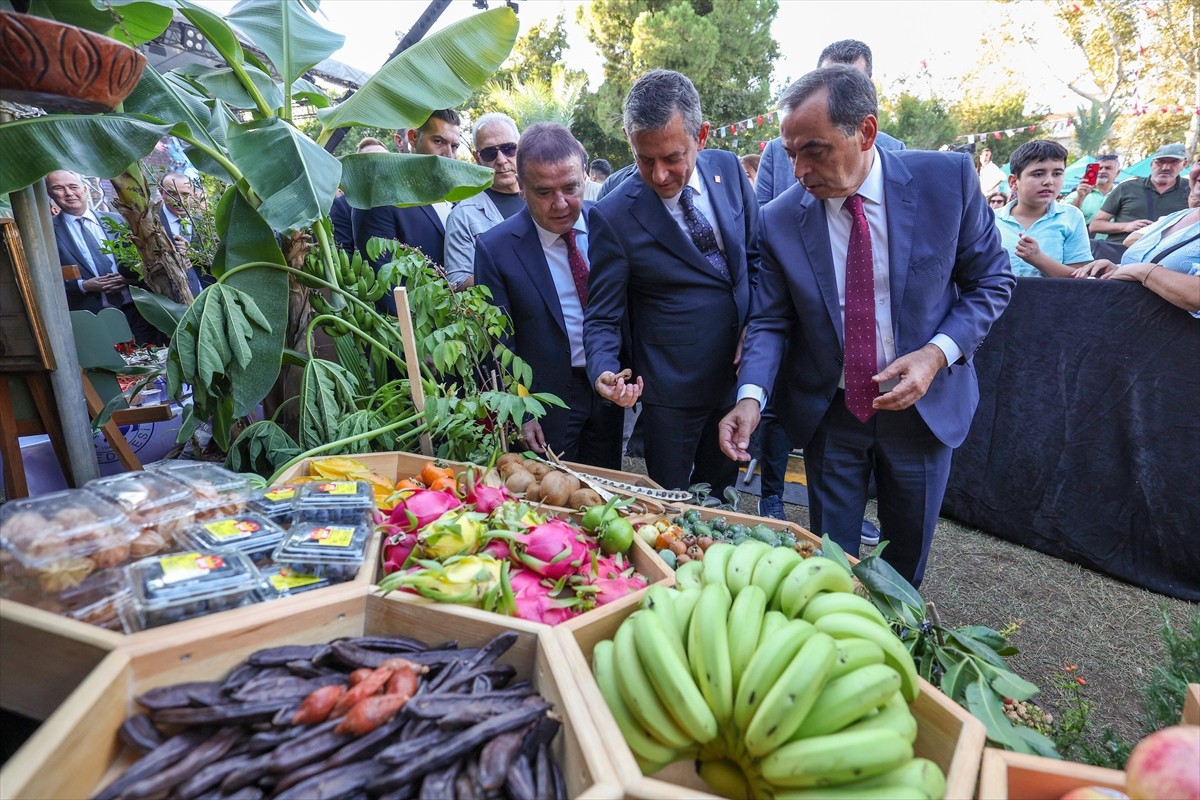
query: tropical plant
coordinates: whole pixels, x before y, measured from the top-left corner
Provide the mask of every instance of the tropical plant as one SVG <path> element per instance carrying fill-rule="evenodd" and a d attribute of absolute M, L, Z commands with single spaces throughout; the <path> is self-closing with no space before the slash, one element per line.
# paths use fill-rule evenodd
<path fill-rule="evenodd" d="M 1077 108 L 1077 115 L 1073 117 L 1076 142 L 1083 155 L 1094 156 L 1100 153 L 1112 129 L 1114 123 L 1120 114 L 1115 111 L 1105 113 L 1098 102 L 1093 101 L 1089 110 L 1081 106 Z"/>
<path fill-rule="evenodd" d="M 586 86 L 586 76 L 572 74 L 560 66 L 556 66 L 549 80 L 535 76 L 522 80 L 515 78 L 509 83 L 489 83 L 483 105 L 487 108 L 502 111 L 514 119 L 521 130 L 537 122 L 555 122 L 570 128 L 574 123 L 576 106 Z"/>
<path fill-rule="evenodd" d="M 374 395 L 387 385 L 387 369 L 402 367 L 394 324 L 378 314 L 370 303 L 386 290 L 360 258 L 341 255 L 332 245 L 327 213 L 340 184 L 352 206 L 409 205 L 465 198 L 490 184 L 492 171 L 463 162 L 431 156 L 384 153 L 352 154 L 338 160 L 321 147 L 337 129 L 354 125 L 394 129 L 420 126 L 433 110 L 461 104 L 506 58 L 517 33 L 517 18 L 507 7 L 478 14 L 418 43 L 385 66 L 352 95 L 335 105 L 302 75 L 339 48 L 344 38 L 321 27 L 311 15 L 319 0 L 242 0 L 225 19 L 190 0 L 96 0 L 95 16 L 83 14 L 73 0 L 35 0 L 30 11 L 74 14 L 73 22 L 97 30 L 137 33 L 144 42 L 161 32 L 178 10 L 226 62 L 221 68 L 188 67 L 161 75 L 148 66 L 134 91 L 114 113 L 94 115 L 54 114 L 0 124 L 0 195 L 27 185 L 55 169 L 66 168 L 101 177 L 124 175 L 168 133 L 185 142 L 194 165 L 230 185 L 213 210 L 219 243 L 211 268 L 218 281 L 186 308 L 159 303 L 150 315 L 173 335 L 167 369 L 170 394 L 179 398 L 187 385 L 193 393 L 179 438 L 182 442 L 202 420 L 211 419 L 215 443 L 228 450 L 239 423 L 268 395 L 285 360 L 303 367 L 300 437 L 330 435 L 329 419 L 307 405 L 315 397 L 346 403 L 352 394 Z M 311 341 L 317 325 L 335 336 L 340 361 L 355 354 L 370 367 L 349 381 L 354 368 L 313 356 Z M 315 142 L 292 125 L 293 101 L 299 98 L 318 108 L 319 130 Z M 262 60 L 241 43 L 245 39 L 266 56 Z M 364 416 L 353 422 L 368 432 Z"/>

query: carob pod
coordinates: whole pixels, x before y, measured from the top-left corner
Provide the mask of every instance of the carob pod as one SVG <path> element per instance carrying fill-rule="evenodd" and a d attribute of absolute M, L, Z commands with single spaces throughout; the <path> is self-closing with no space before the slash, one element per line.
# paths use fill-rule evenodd
<path fill-rule="evenodd" d="M 561 728 L 561 723 L 556 715 L 551 713 L 537 719 L 536 723 L 529 729 L 522 745 L 522 752 L 532 764 L 536 756 L 537 749 L 544 744 L 549 744 Z"/>
<path fill-rule="evenodd" d="M 235 690 L 249 681 L 259 676 L 263 669 L 243 662 L 233 670 L 223 683 L 223 688 L 227 691 Z"/>
<path fill-rule="evenodd" d="M 268 763 L 268 771 L 274 773 L 288 772 L 301 766 L 324 759 L 352 740 L 353 736 L 335 733 L 336 719 L 316 726 L 305 735 L 285 743 L 271 753 Z"/>
<path fill-rule="evenodd" d="M 194 702 L 189 692 L 194 689 L 211 686 L 211 682 L 190 682 L 154 688 L 135 697 L 136 702 L 148 710 L 153 711 L 191 706 Z"/>
<path fill-rule="evenodd" d="M 481 648 L 459 661 L 454 669 L 455 674 L 461 674 L 469 672 L 481 665 L 493 663 L 498 657 L 511 648 L 518 638 L 516 632 L 506 631 L 496 636 Z M 442 687 L 450 678 L 450 669 L 448 669 L 431 682 L 431 689 Z"/>
<path fill-rule="evenodd" d="M 352 668 L 366 668 L 375 669 L 390 658 L 395 657 L 396 653 L 385 652 L 355 645 L 351 640 L 339 640 L 330 644 L 334 657 L 342 663 Z M 403 657 L 413 662 L 433 666 L 447 664 L 464 657 L 468 657 L 474 653 L 473 649 L 462 650 L 446 648 L 435 650 L 413 651 L 403 651 Z"/>
<path fill-rule="evenodd" d="M 218 787 L 228 775 L 253 759 L 253 755 L 246 755 L 228 757 L 210 764 L 201 769 L 175 788 L 172 796 L 177 800 L 194 800 L 210 790 Z"/>
<path fill-rule="evenodd" d="M 275 795 L 275 800 L 339 800 L 362 790 L 368 783 L 386 770 L 387 766 L 374 762 L 360 762 L 328 770 L 307 779 Z"/>
<path fill-rule="evenodd" d="M 439 743 L 448 740 L 452 737 L 452 733 L 435 729 L 416 737 L 392 744 L 375 755 L 375 760 L 385 764 L 394 765 L 401 765 L 419 756 Z M 408 781 L 396 783 L 397 786 Z"/>
<path fill-rule="evenodd" d="M 454 797 L 454 782 L 458 776 L 462 764 L 458 761 L 454 761 L 444 767 L 430 772 L 425 775 L 418 793 L 419 800 L 441 800 L 445 798 Z"/>
<path fill-rule="evenodd" d="M 184 781 L 196 771 L 222 758 L 233 745 L 245 737 L 244 733 L 239 727 L 230 726 L 223 728 L 188 752 L 180 759 L 170 766 L 131 784 L 122 791 L 120 796 L 128 800 L 138 800 L 160 796 Z"/>
<path fill-rule="evenodd" d="M 455 781 L 453 789 L 453 796 L 458 800 L 482 800 L 486 795 L 479 782 L 478 769 L 478 759 L 472 758 L 466 762 L 465 768 L 461 770 Z"/>
<path fill-rule="evenodd" d="M 219 790 L 207 793 L 195 799 L 197 800 L 260 800 L 265 796 L 265 792 L 260 787 L 251 785 L 240 788 L 234 792 L 226 794 Z"/>
<path fill-rule="evenodd" d="M 407 724 L 413 722 L 401 716 L 366 734 L 358 737 L 353 741 L 345 745 L 328 758 L 325 763 L 330 767 L 336 767 L 373 757 L 389 745 L 390 739 L 394 736 Z"/>
<path fill-rule="evenodd" d="M 194 705 L 205 706 L 219 705 L 230 702 L 224 691 L 222 682 L 198 682 L 188 684 L 187 694 Z"/>
<path fill-rule="evenodd" d="M 412 783 L 405 784 L 378 796 L 378 800 L 409 800 L 414 797 L 420 786 Z"/>
<path fill-rule="evenodd" d="M 514 761 L 507 775 L 504 788 L 509 798 L 513 800 L 537 800 L 535 777 L 529 759 L 522 753 Z"/>
<path fill-rule="evenodd" d="M 290 725 L 285 727 L 273 726 L 267 730 L 255 732 L 247 742 L 248 751 L 253 754 L 258 755 L 272 750 L 286 742 L 296 738 L 305 733 L 307 729 Z"/>
<path fill-rule="evenodd" d="M 340 675 L 344 678 L 344 673 L 334 667 L 317 665 L 311 662 L 302 660 L 288 662 L 285 666 L 293 675 L 306 678 L 315 678 L 327 675 Z"/>
<path fill-rule="evenodd" d="M 510 767 L 519 754 L 529 726 L 500 734 L 484 745 L 479 754 L 477 772 L 479 785 L 485 792 L 497 790 L 503 786 Z"/>
<path fill-rule="evenodd" d="M 179 708 L 170 708 L 152 712 L 151 717 L 156 725 L 169 725 L 192 726 L 214 724 L 249 723 L 271 720 L 279 710 L 289 705 L 289 700 L 274 700 L 251 703 L 240 703 L 216 706 Z"/>
<path fill-rule="evenodd" d="M 548 745 L 543 744 L 538 749 L 534 767 L 535 785 L 535 793 L 537 798 L 550 798 L 553 793 L 553 778 L 551 765 L 552 761 L 549 751 Z"/>
<path fill-rule="evenodd" d="M 528 686 L 517 688 L 512 687 L 497 691 L 478 694 L 472 693 L 438 693 L 412 698 L 406 706 L 406 715 L 424 719 L 437 719 L 464 706 L 468 707 L 478 703 L 497 703 L 502 704 L 514 701 L 519 702 L 535 694 Z"/>
<path fill-rule="evenodd" d="M 552 771 L 554 789 L 553 794 L 554 800 L 567 800 L 567 789 L 564 776 L 560 767 L 555 759 L 551 759 L 550 764 Z"/>
<path fill-rule="evenodd" d="M 211 731 L 201 730 L 187 730 L 169 739 L 132 765 L 120 776 L 98 793 L 95 800 L 113 800 L 124 795 L 127 789 L 139 781 L 171 766 L 181 759 L 211 735 Z"/>
<path fill-rule="evenodd" d="M 302 698 L 323 687 L 333 685 L 344 685 L 346 681 L 345 675 L 334 674 L 310 678 L 304 678 L 294 675 L 251 681 L 232 693 L 231 697 L 240 702 L 260 702 L 273 700 Z"/>
<path fill-rule="evenodd" d="M 263 649 L 250 654 L 246 663 L 257 666 L 287 666 L 288 662 L 297 661 L 305 661 L 315 664 L 319 663 L 328 658 L 332 652 L 331 647 L 327 644 L 318 644 L 314 645 L 288 645 Z"/>
<path fill-rule="evenodd" d="M 311 763 L 280 776 L 279 780 L 274 787 L 274 793 L 277 794 L 285 791 L 293 786 L 325 771 L 329 768 L 327 760 Z"/>
<path fill-rule="evenodd" d="M 221 783 L 221 793 L 229 794 L 258 783 L 267 773 L 267 764 L 270 757 L 270 752 L 252 758 L 237 769 L 228 774 Z"/>
<path fill-rule="evenodd" d="M 361 648 L 396 654 L 423 651 L 429 649 L 426 644 L 414 638 L 402 636 L 387 637 L 381 636 L 363 636 L 361 637 L 347 637 L 335 641 L 344 641 Z"/>
<path fill-rule="evenodd" d="M 160 732 L 155 728 L 148 715 L 144 713 L 138 713 L 126 719 L 118 731 L 119 738 L 126 745 L 133 749 L 148 753 L 161 745 L 164 741 Z"/>
<path fill-rule="evenodd" d="M 457 674 L 446 681 L 440 688 L 446 691 L 463 691 L 470 688 L 473 680 L 477 677 L 484 676 L 488 678 L 490 684 L 487 691 L 503 688 L 516 674 L 516 669 L 510 664 L 488 664 L 479 666 L 467 672 Z"/>
<path fill-rule="evenodd" d="M 460 705 L 438 719 L 436 723 L 440 728 L 449 729 L 459 729 L 472 726 L 492 717 L 520 708 L 522 704 L 520 700 L 514 701 L 496 701 L 466 705 Z"/>

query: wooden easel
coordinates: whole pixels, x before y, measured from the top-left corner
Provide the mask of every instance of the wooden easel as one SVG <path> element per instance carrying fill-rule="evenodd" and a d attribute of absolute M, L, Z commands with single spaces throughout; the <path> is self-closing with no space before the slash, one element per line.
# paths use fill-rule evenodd
<path fill-rule="evenodd" d="M 425 409 L 425 402 L 416 347 L 413 322 L 406 287 L 398 287 L 393 290 L 397 310 L 398 322 L 404 351 L 404 355 L 414 406 L 417 411 L 423 413 Z M 419 438 L 422 455 L 434 456 L 431 437 L 426 433 L 422 433 Z"/>
<path fill-rule="evenodd" d="M 49 436 L 53 449 L 65 476 L 73 483 L 64 438 L 47 373 L 43 371 L 0 372 L 0 454 L 3 458 L 5 497 L 10 500 L 28 496 L 28 486 L 18 437 L 44 434 Z M 13 395 L 13 383 L 23 383 L 32 399 L 34 416 L 18 418 Z"/>

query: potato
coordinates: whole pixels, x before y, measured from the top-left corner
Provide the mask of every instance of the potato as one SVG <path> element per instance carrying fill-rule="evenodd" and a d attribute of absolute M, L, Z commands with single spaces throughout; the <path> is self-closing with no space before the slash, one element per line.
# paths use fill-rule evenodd
<path fill-rule="evenodd" d="M 567 473 L 563 473 L 568 482 L 568 484 L 571 488 L 571 494 L 583 488 L 582 482 L 575 476 Z"/>
<path fill-rule="evenodd" d="M 571 494 L 570 484 L 565 474 L 554 471 L 543 476 L 540 480 L 541 493 L 544 503 L 565 508 Z"/>
<path fill-rule="evenodd" d="M 547 475 L 555 471 L 550 465 L 537 461 L 531 460 L 527 460 L 521 463 L 524 468 L 540 480 Z"/>
<path fill-rule="evenodd" d="M 513 465 L 514 467 L 506 478 L 505 487 L 510 491 L 517 494 L 523 494 L 535 480 L 534 476 L 519 466 Z"/>
<path fill-rule="evenodd" d="M 578 509 L 587 508 L 596 505 L 603 505 L 604 501 L 597 492 L 589 488 L 580 488 L 573 492 L 570 496 L 567 503 L 567 508 Z"/>
<path fill-rule="evenodd" d="M 535 481 L 526 488 L 524 496 L 524 500 L 529 503 L 540 503 L 542 499 L 540 486 L 538 482 Z"/>

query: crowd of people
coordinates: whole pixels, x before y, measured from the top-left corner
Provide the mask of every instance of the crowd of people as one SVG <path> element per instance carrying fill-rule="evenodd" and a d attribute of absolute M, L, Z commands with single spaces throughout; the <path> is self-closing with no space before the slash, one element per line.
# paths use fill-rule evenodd
<path fill-rule="evenodd" d="M 706 147 L 710 131 L 693 82 L 678 72 L 658 69 L 638 77 L 624 100 L 622 127 L 635 161 L 621 170 L 589 155 L 566 127 L 549 122 L 524 129 L 504 113 L 487 113 L 474 120 L 466 146 L 475 162 L 494 171 L 490 188 L 456 204 L 354 209 L 340 196 L 330 211 L 337 243 L 363 252 L 375 236 L 417 247 L 442 268 L 455 289 L 485 285 L 514 322 L 507 344 L 533 368 L 532 391 L 557 394 L 566 404 L 521 427 L 527 447 L 596 466 L 620 468 L 630 409 L 640 408 L 647 473 L 666 488 L 708 483 L 715 498 L 734 485 L 757 429 L 763 468 L 760 513 L 782 518 L 787 458 L 794 447 L 804 449 L 813 530 L 828 534 L 852 555 L 859 551 L 868 496 L 877 495 L 882 535 L 891 541 L 889 562 L 919 585 L 948 479 L 951 451 L 964 441 L 980 394 L 971 358 L 1008 302 L 1019 275 L 1137 280 L 1175 304 L 1200 313 L 1200 264 L 1195 257 L 1200 166 L 1190 172 L 1192 210 L 1173 207 L 1187 193 L 1171 187 L 1185 159 L 1171 147 L 1158 151 L 1150 180 L 1113 186 L 1117 157 L 1102 157 L 1095 181 L 1060 201 L 1067 151 L 1051 141 L 1032 141 L 1014 152 L 1006 197 L 1003 172 L 987 158 L 979 170 L 965 153 L 914 151 L 879 129 L 870 48 L 848 39 L 826 47 L 815 69 L 788 87 L 781 100 L 781 134 L 754 157 Z M 58 172 L 48 179 L 50 195 L 64 212 L 55 220 L 61 261 L 82 271 L 64 284 L 73 308 L 127 307 L 127 280 L 96 243 L 104 233 L 75 174 Z M 392 145 L 402 152 L 454 158 L 465 142 L 463 118 L 444 108 L 419 127 L 396 132 Z M 1118 260 L 1093 259 L 1091 232 L 1130 235 Z M 182 242 L 187 235 L 183 206 L 164 204 L 164 224 Z M 183 203 L 189 188 L 168 175 L 161 188 Z M 358 152 L 387 152 L 385 143 L 368 137 Z"/>

